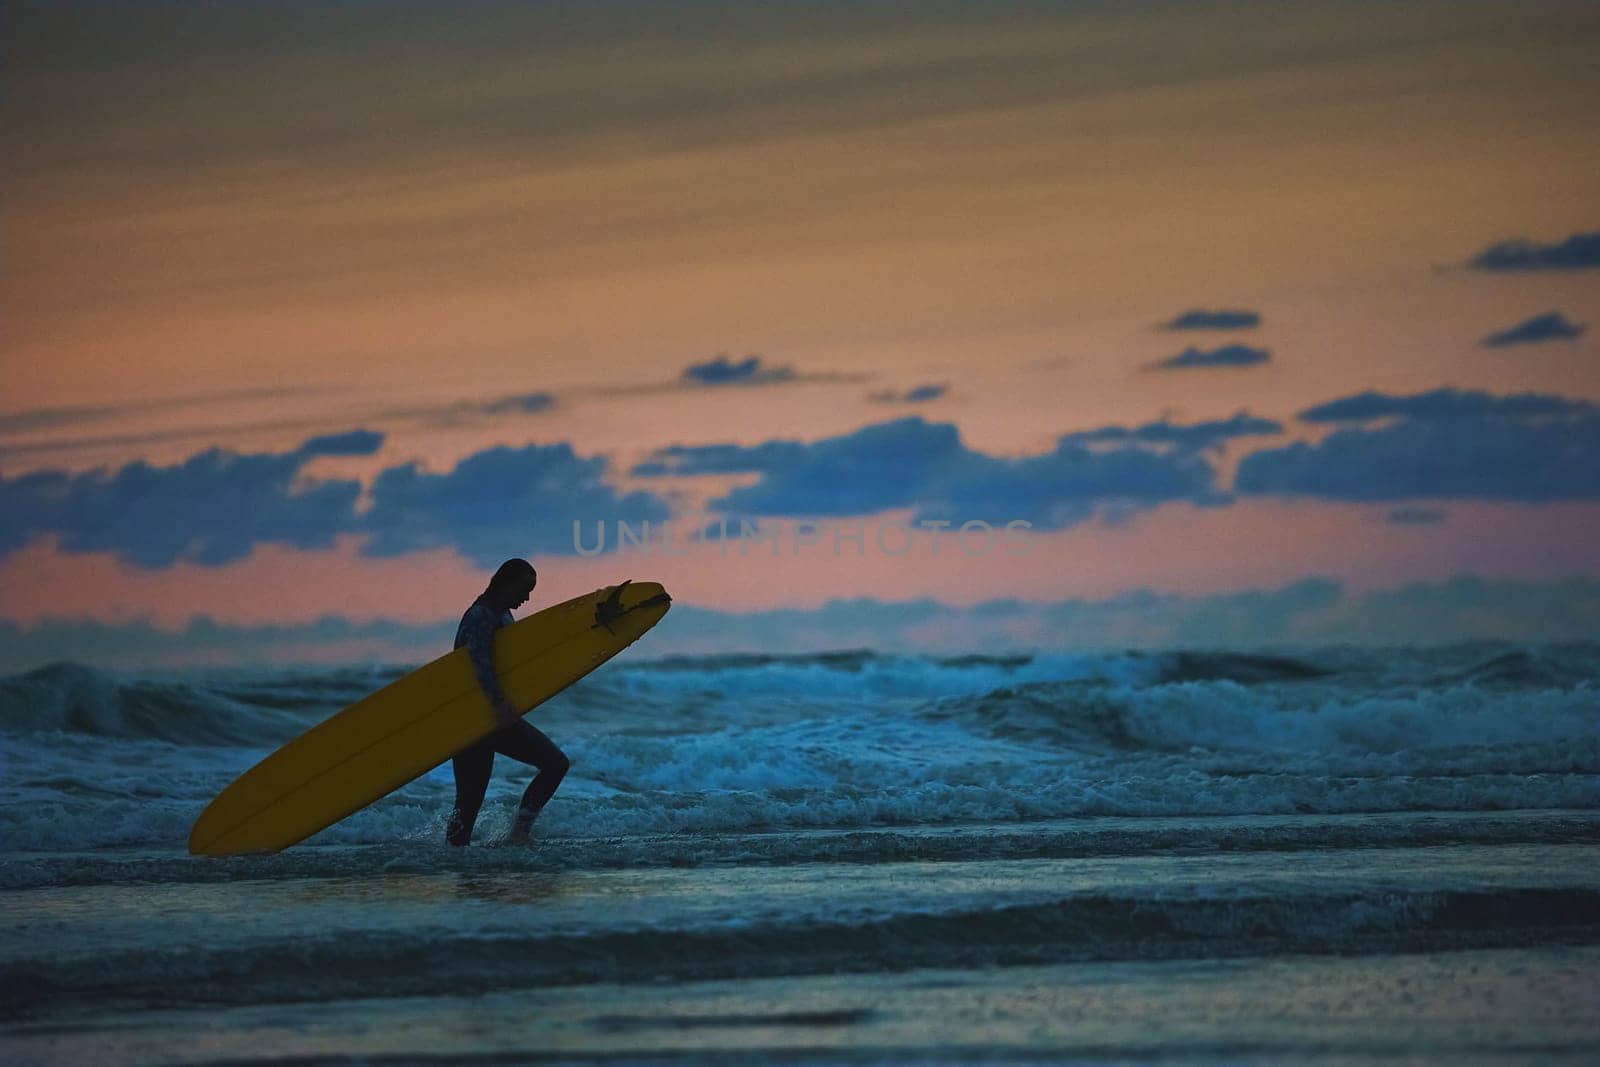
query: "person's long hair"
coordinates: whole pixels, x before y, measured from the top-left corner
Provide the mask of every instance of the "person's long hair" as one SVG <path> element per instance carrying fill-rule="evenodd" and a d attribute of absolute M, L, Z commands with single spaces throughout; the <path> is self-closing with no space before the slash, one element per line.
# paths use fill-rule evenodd
<path fill-rule="evenodd" d="M 535 569 L 527 560 L 520 558 L 512 558 L 502 563 L 490 580 L 484 591 L 477 599 L 481 601 L 493 598 L 498 598 L 498 594 L 537 578 Z"/>

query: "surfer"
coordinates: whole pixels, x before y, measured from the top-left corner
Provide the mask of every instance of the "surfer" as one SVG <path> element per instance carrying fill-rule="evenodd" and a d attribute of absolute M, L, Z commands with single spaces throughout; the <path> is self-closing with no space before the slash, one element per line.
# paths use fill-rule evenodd
<path fill-rule="evenodd" d="M 537 572 L 526 559 L 509 559 L 498 568 L 485 590 L 465 612 L 458 627 L 454 648 L 467 648 L 477 678 L 502 727 L 452 757 L 456 793 L 455 804 L 446 834 L 450 845 L 467 846 L 487 788 L 496 751 L 537 768 L 536 775 L 522 796 L 507 842 L 525 842 L 535 819 L 571 767 L 569 759 L 545 734 L 524 720 L 504 695 L 492 666 L 491 653 L 494 630 L 513 622 L 512 609 L 526 603 L 537 582 Z"/>

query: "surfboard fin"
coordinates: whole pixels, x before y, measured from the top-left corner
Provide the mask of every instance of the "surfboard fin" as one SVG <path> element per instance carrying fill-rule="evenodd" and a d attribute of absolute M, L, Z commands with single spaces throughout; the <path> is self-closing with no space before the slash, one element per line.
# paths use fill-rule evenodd
<path fill-rule="evenodd" d="M 660 603 L 671 603 L 671 597 L 665 591 L 629 607 L 623 607 L 620 601 L 621 591 L 632 582 L 630 578 L 614 588 L 611 592 L 596 605 L 594 627 L 602 627 L 614 635 L 612 624 L 628 611 L 635 610 Z"/>
<path fill-rule="evenodd" d="M 595 626 L 604 628 L 614 634 L 611 624 L 619 618 L 625 609 L 621 607 L 620 598 L 622 590 L 631 583 L 631 578 L 612 588 L 611 592 L 596 605 L 595 618 Z"/>

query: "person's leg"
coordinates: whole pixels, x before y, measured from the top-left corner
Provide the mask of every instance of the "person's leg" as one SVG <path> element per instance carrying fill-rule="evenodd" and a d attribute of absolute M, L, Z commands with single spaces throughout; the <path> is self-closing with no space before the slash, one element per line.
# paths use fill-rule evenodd
<path fill-rule="evenodd" d="M 466 846 L 470 841 L 475 821 L 481 807 L 492 770 L 494 747 L 485 739 L 461 751 L 452 760 L 456 791 L 455 804 L 447 831 L 447 843 L 456 846 Z"/>
<path fill-rule="evenodd" d="M 522 797 L 511 835 L 513 839 L 525 838 L 533 822 L 569 770 L 571 761 L 545 734 L 524 720 L 492 735 L 495 751 L 536 767 L 538 771 Z"/>

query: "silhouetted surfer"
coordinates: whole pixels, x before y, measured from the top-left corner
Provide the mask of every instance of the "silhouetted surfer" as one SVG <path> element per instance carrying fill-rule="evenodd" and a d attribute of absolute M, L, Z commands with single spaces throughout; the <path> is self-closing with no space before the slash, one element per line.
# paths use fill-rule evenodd
<path fill-rule="evenodd" d="M 536 570 L 524 559 L 510 559 L 500 566 L 484 591 L 464 613 L 455 638 L 454 648 L 467 647 L 478 680 L 503 727 L 455 755 L 452 760 L 456 792 L 455 807 L 446 833 L 450 845 L 467 845 L 485 794 L 496 751 L 538 768 L 522 798 L 507 842 L 526 841 L 532 824 L 571 766 L 568 757 L 542 732 L 523 720 L 504 695 L 492 666 L 491 653 L 494 630 L 514 621 L 510 609 L 525 604 L 537 582 Z"/>

